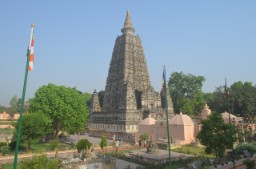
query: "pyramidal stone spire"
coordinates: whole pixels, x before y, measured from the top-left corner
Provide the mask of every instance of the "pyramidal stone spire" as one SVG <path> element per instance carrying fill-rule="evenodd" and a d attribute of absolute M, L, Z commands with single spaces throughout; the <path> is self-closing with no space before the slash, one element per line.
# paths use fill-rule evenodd
<path fill-rule="evenodd" d="M 141 40 L 139 36 L 134 34 L 135 30 L 132 24 L 129 11 L 127 12 L 123 28 L 121 30 L 123 35 L 119 35 L 116 39 L 109 67 L 104 94 L 102 110 L 100 112 L 98 97 L 96 91 L 94 92 L 93 97 L 96 98 L 94 102 L 95 103 L 91 108 L 92 112 L 89 116 L 89 122 L 88 127 L 90 130 L 92 135 L 96 135 L 98 136 L 102 135 L 101 131 L 110 133 L 109 136 L 112 135 L 129 140 L 131 138 L 133 138 L 131 134 L 138 131 L 138 123 L 143 119 L 147 118 L 150 113 L 154 119 L 165 119 L 165 112 L 161 105 L 161 98 L 159 93 L 155 91 L 151 84 L 145 55 Z M 168 103 L 168 108 L 172 106 L 172 102 Z M 173 109 L 167 111 L 172 113 Z M 124 132 L 128 135 L 123 135 Z"/>
<path fill-rule="evenodd" d="M 123 28 L 121 30 L 122 33 L 125 34 L 132 34 L 136 31 L 135 30 L 133 27 L 131 19 L 129 10 L 128 9 L 126 16 L 126 17 Z"/>

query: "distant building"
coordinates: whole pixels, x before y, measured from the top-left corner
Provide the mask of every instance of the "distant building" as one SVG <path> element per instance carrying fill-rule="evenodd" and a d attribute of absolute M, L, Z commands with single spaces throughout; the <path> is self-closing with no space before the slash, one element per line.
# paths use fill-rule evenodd
<path fill-rule="evenodd" d="M 11 118 L 11 116 L 7 113 L 5 111 L 2 113 L 0 113 L 0 119 L 3 120 L 7 120 Z"/>
<path fill-rule="evenodd" d="M 2 113 L 0 113 L 0 120 L 6 120 L 19 119 L 20 115 L 19 113 L 14 114 L 12 118 L 9 113 L 6 113 L 5 111 Z"/>

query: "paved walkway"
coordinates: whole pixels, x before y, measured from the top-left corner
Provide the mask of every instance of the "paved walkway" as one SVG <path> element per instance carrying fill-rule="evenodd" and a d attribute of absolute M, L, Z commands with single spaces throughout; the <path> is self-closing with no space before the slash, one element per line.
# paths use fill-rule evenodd
<path fill-rule="evenodd" d="M 147 158 L 159 160 L 160 159 L 168 159 L 169 157 L 169 152 L 166 150 L 164 150 L 158 149 L 156 153 L 147 153 L 147 150 L 146 149 L 142 149 L 140 150 L 135 150 L 131 151 L 128 153 L 125 154 L 128 155 L 133 155 L 131 154 L 136 155 L 143 156 Z M 193 155 L 180 153 L 176 152 L 171 152 L 171 157 L 172 159 L 175 158 L 192 157 L 193 157 Z"/>

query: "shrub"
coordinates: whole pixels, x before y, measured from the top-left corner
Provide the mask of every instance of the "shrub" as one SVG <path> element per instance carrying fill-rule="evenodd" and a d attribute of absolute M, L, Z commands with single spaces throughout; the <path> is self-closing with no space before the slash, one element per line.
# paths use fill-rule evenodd
<path fill-rule="evenodd" d="M 86 139 L 81 139 L 77 144 L 76 146 L 78 151 L 79 152 L 84 149 L 88 148 L 88 149 L 93 145 Z"/>
<path fill-rule="evenodd" d="M 1 146 L 0 151 L 1 152 L 3 156 L 9 153 L 10 153 L 10 147 L 6 145 L 5 146 Z"/>
<path fill-rule="evenodd" d="M 60 142 L 56 139 L 54 139 L 50 141 L 50 146 L 52 151 L 53 150 L 58 149 L 59 143 Z"/>
<path fill-rule="evenodd" d="M 244 150 L 246 150 L 251 154 L 252 154 L 256 153 L 256 144 L 254 143 L 250 143 L 246 144 L 241 144 L 236 147 L 236 152 L 239 156 L 239 154 L 244 154 Z"/>
<path fill-rule="evenodd" d="M 101 149 L 102 149 L 107 146 L 107 141 L 106 137 L 102 137 L 100 144 Z"/>
<path fill-rule="evenodd" d="M 5 142 L 0 142 L 0 147 L 5 146 L 8 144 Z"/>
<path fill-rule="evenodd" d="M 255 161 L 253 160 L 247 159 L 243 161 L 243 163 L 246 167 L 246 169 L 254 169 L 255 165 Z"/>
<path fill-rule="evenodd" d="M 48 169 L 57 169 L 58 167 L 58 160 L 50 160 L 47 156 L 43 154 L 44 155 L 34 156 L 33 155 L 32 159 L 27 159 L 23 161 L 19 164 L 19 169 L 26 169 L 30 168 L 43 169 L 47 168 Z"/>

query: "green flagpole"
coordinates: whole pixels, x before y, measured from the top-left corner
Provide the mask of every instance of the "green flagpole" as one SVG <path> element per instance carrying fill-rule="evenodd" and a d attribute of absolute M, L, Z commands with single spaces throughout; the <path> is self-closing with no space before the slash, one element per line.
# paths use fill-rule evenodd
<path fill-rule="evenodd" d="M 164 77 L 164 84 L 163 88 L 164 86 L 165 96 L 165 102 L 166 118 L 167 127 L 168 137 L 168 146 L 169 162 L 169 169 L 171 169 L 171 154 L 170 139 L 170 132 L 168 118 L 168 106 L 167 95 L 166 80 L 166 69 L 164 65 L 163 79 Z"/>
<path fill-rule="evenodd" d="M 26 90 L 27 83 L 28 69 L 29 62 L 30 56 L 30 51 L 28 48 L 27 53 L 27 57 L 25 73 L 25 77 L 23 87 L 22 98 L 22 102 L 20 112 L 20 117 L 18 121 L 18 129 L 16 138 L 16 142 L 15 153 L 13 169 L 16 169 L 17 167 L 18 152 L 19 148 L 20 135 L 22 120 L 22 115 L 24 110 L 24 106 Z M 29 46 L 30 46 L 32 38 L 32 36 L 34 25 L 32 24 L 31 36 L 30 37 L 30 42 Z"/>

